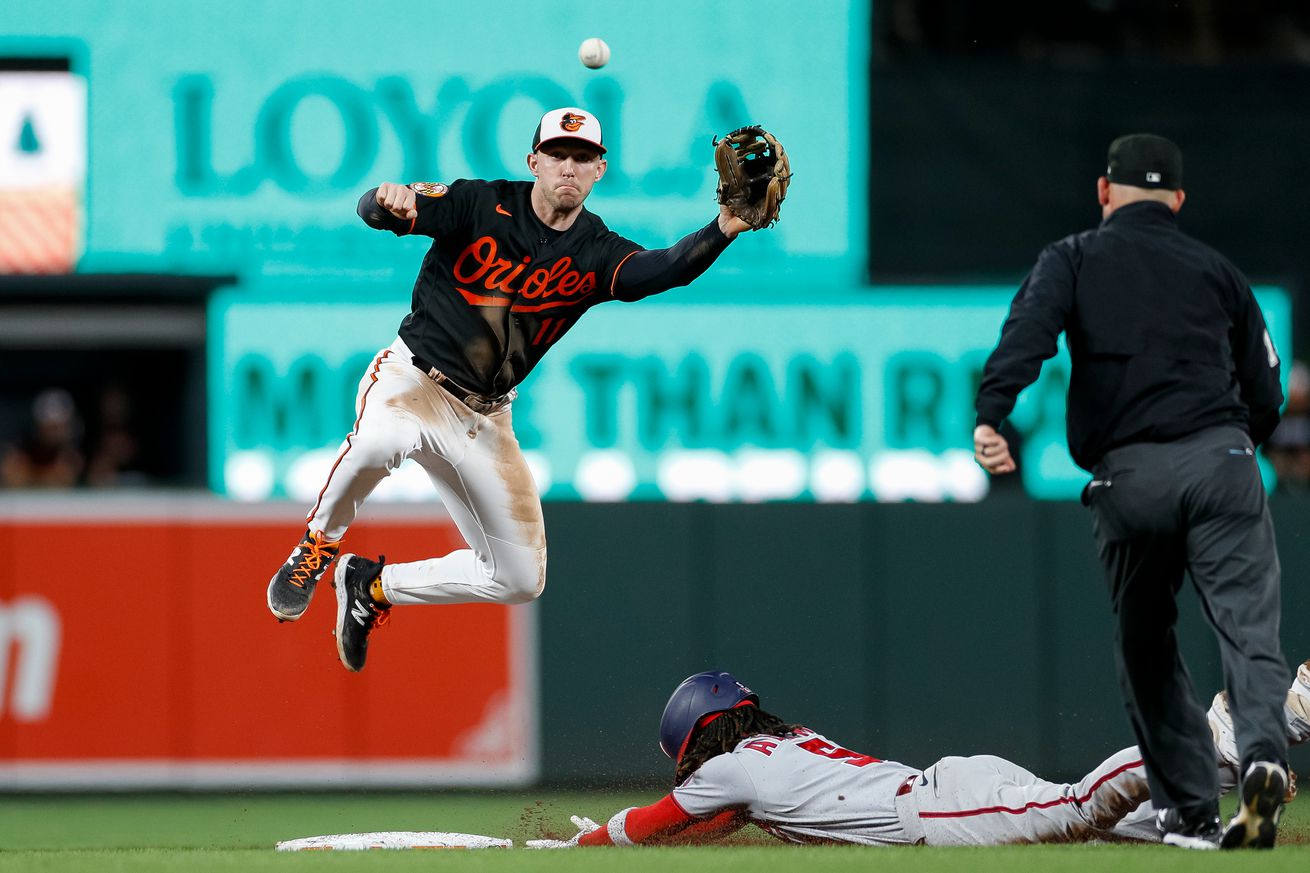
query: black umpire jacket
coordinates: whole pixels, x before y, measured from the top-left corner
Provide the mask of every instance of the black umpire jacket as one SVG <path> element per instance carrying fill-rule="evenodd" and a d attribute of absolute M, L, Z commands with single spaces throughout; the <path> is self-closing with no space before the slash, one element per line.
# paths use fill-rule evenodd
<path fill-rule="evenodd" d="M 1220 253 L 1179 231 L 1174 213 L 1163 203 L 1144 200 L 1118 208 L 1095 229 L 1067 237 L 1044 248 L 1013 301 L 998 344 L 986 364 L 976 400 L 977 423 L 997 427 L 1011 412 L 1018 394 L 1038 377 L 1042 362 L 1056 354 L 1058 334 L 1065 331 L 1072 361 L 1067 410 L 1067 440 L 1073 460 L 1089 472 L 1110 449 L 1135 442 L 1168 442 L 1212 426 L 1238 425 L 1259 445 L 1276 428 L 1283 399 L 1277 355 L 1247 280 Z"/>

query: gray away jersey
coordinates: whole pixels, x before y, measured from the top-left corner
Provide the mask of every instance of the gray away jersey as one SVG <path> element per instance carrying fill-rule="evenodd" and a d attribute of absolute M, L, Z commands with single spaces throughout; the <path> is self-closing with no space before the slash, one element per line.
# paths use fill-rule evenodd
<path fill-rule="evenodd" d="M 703 818 L 731 808 L 744 809 L 754 823 L 775 836 L 794 842 L 833 841 L 866 844 L 908 844 L 894 806 L 898 789 L 919 771 L 899 763 L 877 759 L 845 748 L 805 728 L 792 737 L 755 736 L 741 741 L 732 752 L 712 758 L 672 792 L 674 800 L 688 814 Z"/>

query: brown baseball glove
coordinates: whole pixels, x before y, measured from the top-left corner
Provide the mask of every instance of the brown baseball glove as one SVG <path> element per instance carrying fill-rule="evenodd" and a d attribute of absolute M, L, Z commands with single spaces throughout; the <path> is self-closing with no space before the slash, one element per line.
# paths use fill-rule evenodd
<path fill-rule="evenodd" d="M 728 207 L 733 214 L 750 225 L 753 230 L 769 227 L 778 220 L 780 207 L 785 197 L 791 176 L 790 163 L 782 144 L 772 135 L 759 126 L 740 127 L 714 143 L 716 168 L 720 179 L 717 191 L 718 202 Z"/>

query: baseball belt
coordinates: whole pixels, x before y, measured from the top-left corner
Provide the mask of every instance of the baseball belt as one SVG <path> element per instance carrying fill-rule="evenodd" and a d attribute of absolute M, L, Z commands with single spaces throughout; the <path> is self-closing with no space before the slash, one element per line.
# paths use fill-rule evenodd
<path fill-rule="evenodd" d="M 473 411 L 486 415 L 491 414 L 510 404 L 517 395 L 517 389 L 512 389 L 507 393 L 494 397 L 476 393 L 465 388 L 451 379 L 433 365 L 418 356 L 412 356 L 412 364 L 430 378 L 439 386 Z"/>

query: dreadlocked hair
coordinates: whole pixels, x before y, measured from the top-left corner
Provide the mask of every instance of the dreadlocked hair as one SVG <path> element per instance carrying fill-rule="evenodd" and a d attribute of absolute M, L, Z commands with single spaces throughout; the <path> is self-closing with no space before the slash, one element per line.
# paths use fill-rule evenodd
<path fill-rule="evenodd" d="M 731 752 L 742 739 L 753 736 L 765 735 L 779 737 L 790 736 L 803 727 L 798 724 L 787 724 L 776 716 L 753 705 L 746 705 L 727 710 L 703 728 L 694 730 L 685 751 L 676 768 L 674 784 L 678 786 L 709 760 L 719 755 Z"/>

